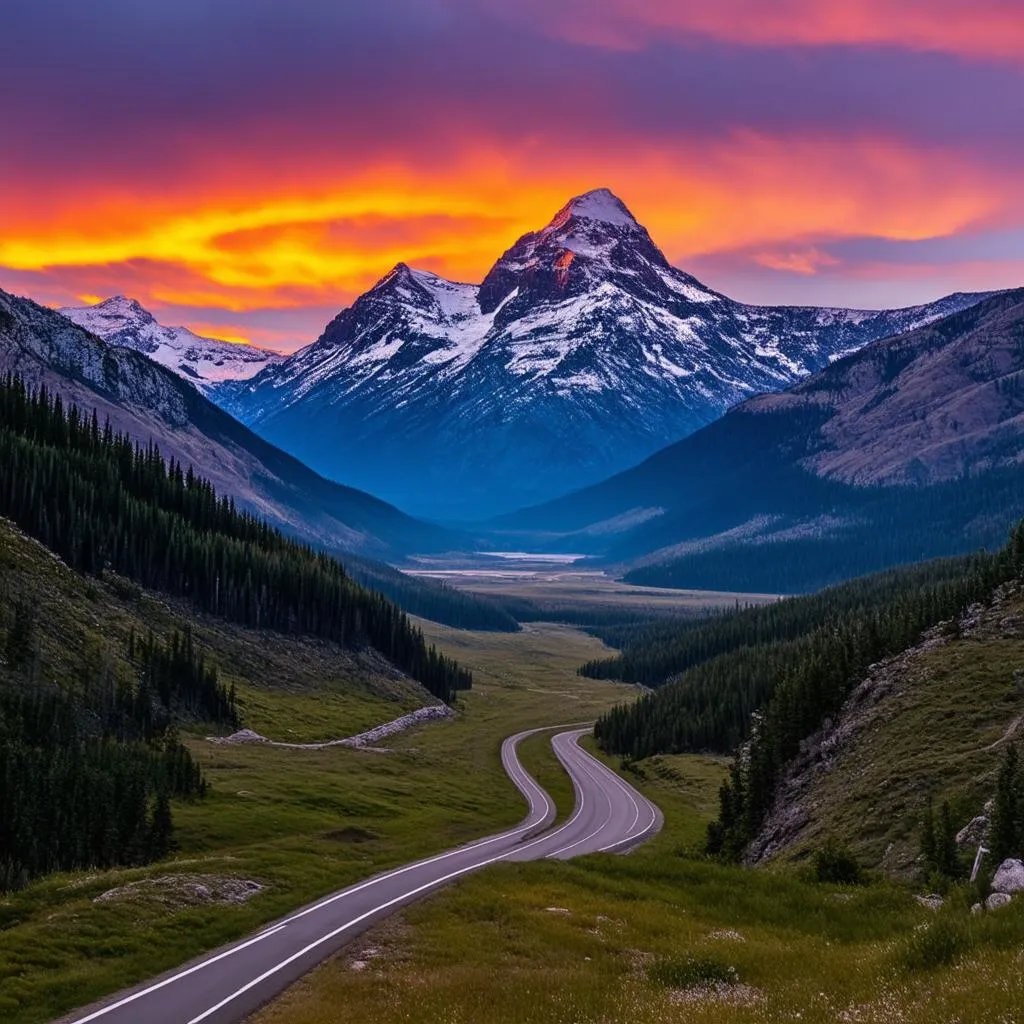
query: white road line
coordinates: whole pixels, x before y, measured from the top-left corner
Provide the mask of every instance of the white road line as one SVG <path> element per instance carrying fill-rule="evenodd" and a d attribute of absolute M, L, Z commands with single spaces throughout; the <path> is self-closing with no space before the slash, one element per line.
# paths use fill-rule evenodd
<path fill-rule="evenodd" d="M 613 849 L 625 843 L 642 837 L 654 827 L 658 819 L 657 811 L 652 802 L 642 795 L 638 793 L 650 816 L 650 822 L 634 834 L 633 830 L 639 819 L 640 807 L 633 795 L 636 791 L 603 762 L 584 751 L 586 755 L 601 771 L 612 779 L 615 783 L 629 798 L 634 805 L 636 812 L 633 823 L 627 831 L 627 835 L 621 840 L 602 848 L 601 853 Z"/>
<path fill-rule="evenodd" d="M 546 855 L 549 859 L 565 853 L 587 842 L 606 828 L 613 819 L 614 808 L 610 799 L 603 793 L 608 801 L 609 814 L 597 829 L 580 840 L 554 851 Z M 597 782 L 600 790 L 600 784 L 586 763 L 589 757 L 576 743 L 579 733 L 568 741 L 573 754 L 578 753 L 583 755 L 582 759 L 573 762 L 576 769 L 587 775 L 592 781 Z M 569 766 L 568 762 L 574 759 L 566 751 L 563 763 L 568 770 Z M 560 758 L 563 752 L 559 752 Z"/>
<path fill-rule="evenodd" d="M 288 924 L 350 895 L 414 870 L 528 831 L 537 826 L 555 808 L 548 795 L 522 767 L 515 755 L 518 742 L 535 733 L 564 727 L 554 726 L 529 730 L 506 739 L 502 745 L 502 763 L 513 782 L 526 798 L 530 808 L 526 819 L 532 819 L 537 809 L 534 793 L 538 793 L 544 798 L 545 812 L 526 824 L 500 834 L 394 870 L 342 891 L 273 925 L 248 941 L 202 961 L 159 982 L 75 1020 L 72 1024 L 86 1024 L 218 962 L 223 959 L 280 931 Z M 517 773 L 510 772 L 506 758 L 510 754 Z M 524 777 L 530 784 L 532 791 L 519 784 Z"/>
<path fill-rule="evenodd" d="M 259 934 L 255 937 L 216 956 L 141 990 L 76 1021 L 75 1024 L 85 1024 L 121 1007 L 129 1004 L 180 979 L 192 974 L 201 969 L 236 953 L 282 930 L 286 925 L 281 924 Z"/>
<path fill-rule="evenodd" d="M 79 1019 L 74 1024 L 85 1024 L 194 973 L 281 931 L 287 924 L 374 885 L 385 882 L 414 870 L 517 836 L 534 828 L 557 809 L 546 792 L 523 767 L 517 756 L 517 745 L 529 735 L 563 727 L 556 726 L 529 730 L 507 739 L 502 746 L 502 762 L 508 775 L 527 799 L 529 807 L 526 823 L 500 834 L 397 869 L 338 893 L 286 919 L 249 940 Z M 199 1024 L 242 995 L 320 946 L 372 917 L 461 876 L 518 855 L 539 845 L 550 843 L 577 822 L 587 806 L 585 792 L 576 775 L 584 775 L 602 787 L 590 768 L 592 763 L 608 774 L 632 797 L 627 786 L 611 771 L 577 745 L 582 729 L 576 733 L 560 733 L 552 738 L 552 745 L 573 782 L 576 799 L 575 811 L 564 824 L 554 831 L 480 862 L 468 865 L 402 893 L 344 923 L 273 966 L 191 1020 L 187 1024 Z M 613 805 L 605 790 L 610 814 L 597 831 L 584 839 L 554 852 L 563 853 L 580 845 L 605 828 L 612 819 Z M 544 811 L 538 814 L 538 795 L 543 799 Z M 636 824 L 640 810 L 634 801 L 637 812 L 628 834 Z"/>
<path fill-rule="evenodd" d="M 422 867 L 448 859 L 459 854 L 470 852 L 529 831 L 538 825 L 547 815 L 547 811 L 556 810 L 548 795 L 522 767 L 515 754 L 519 742 L 537 732 L 545 731 L 547 727 L 530 730 L 509 738 L 502 744 L 502 764 L 510 778 L 528 801 L 530 808 L 526 819 L 532 818 L 536 809 L 534 791 L 542 797 L 545 803 L 545 811 L 539 817 L 513 829 L 485 839 L 479 840 L 446 852 L 388 872 L 346 889 L 286 918 L 284 923 L 292 922 L 330 905 L 339 900 Z M 509 765 L 506 761 L 506 747 L 508 754 L 512 755 L 515 772 L 509 770 Z M 520 782 L 527 780 L 533 792 L 528 791 Z"/>
<path fill-rule="evenodd" d="M 267 970 L 214 1005 L 190 1020 L 187 1024 L 198 1024 L 239 997 L 324 943 L 329 941 L 347 930 L 389 908 L 472 871 L 478 870 L 551 839 L 563 832 L 577 820 L 583 808 L 582 799 L 576 812 L 562 827 L 549 835 L 545 835 L 527 844 L 482 862 L 465 867 L 406 892 L 356 917 L 316 940 Z"/>

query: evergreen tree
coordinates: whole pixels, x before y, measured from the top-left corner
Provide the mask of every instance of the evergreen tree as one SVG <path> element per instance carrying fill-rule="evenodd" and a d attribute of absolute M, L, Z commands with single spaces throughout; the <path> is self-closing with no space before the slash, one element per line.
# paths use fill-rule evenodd
<path fill-rule="evenodd" d="M 998 776 L 993 815 L 990 849 L 997 864 L 1008 857 L 1021 857 L 1024 853 L 1024 783 L 1017 746 L 1011 743 L 1005 751 Z"/>
<path fill-rule="evenodd" d="M 997 585 L 1020 575 L 1024 564 L 1024 525 L 1019 525 L 1002 551 L 915 566 L 852 582 L 821 594 L 678 626 L 674 638 L 665 624 L 650 628 L 645 642 L 625 652 L 619 664 L 682 666 L 681 673 L 629 705 L 617 706 L 597 721 L 594 734 L 606 752 L 637 758 L 663 753 L 710 750 L 724 753 L 746 745 L 720 795 L 720 818 L 708 836 L 709 851 L 735 860 L 757 833 L 773 803 L 778 780 L 803 743 L 841 710 L 844 700 L 874 662 L 907 649 L 928 628 L 956 618 L 970 603 L 987 599 Z M 934 826 L 936 864 L 946 874 L 960 871 L 955 852 L 949 854 L 948 819 Z"/>
<path fill-rule="evenodd" d="M 958 856 L 956 844 L 956 828 L 952 818 L 951 810 L 948 801 L 944 801 L 941 807 L 936 833 L 935 868 L 941 875 L 952 880 L 960 878 L 963 873 L 963 867 Z"/>
<path fill-rule="evenodd" d="M 173 832 L 173 823 L 170 799 L 166 790 L 160 789 L 157 794 L 152 817 L 148 832 L 148 855 L 150 860 L 159 860 L 164 858 L 174 849 Z"/>
<path fill-rule="evenodd" d="M 358 584 L 333 558 L 289 539 L 260 519 L 237 510 L 232 499 L 219 497 L 210 483 L 173 461 L 167 462 L 152 443 L 144 448 L 106 427 L 102 434 L 73 408 L 68 411 L 42 387 L 34 391 L 10 374 L 0 382 L 0 511 L 78 570 L 90 574 L 112 573 L 142 586 L 184 598 L 197 609 L 253 628 L 320 636 L 351 647 L 370 645 L 447 703 L 473 682 L 470 673 L 426 644 L 422 634 L 392 602 Z M 493 619 L 504 621 L 508 618 L 494 609 Z"/>
<path fill-rule="evenodd" d="M 922 855 L 924 862 L 926 875 L 935 870 L 938 860 L 938 849 L 933 800 L 929 795 L 922 823 L 920 841 Z"/>

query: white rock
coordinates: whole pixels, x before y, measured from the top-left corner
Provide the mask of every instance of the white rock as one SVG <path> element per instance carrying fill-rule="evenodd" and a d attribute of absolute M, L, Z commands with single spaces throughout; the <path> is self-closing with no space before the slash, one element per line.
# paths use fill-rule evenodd
<path fill-rule="evenodd" d="M 983 909 L 983 905 L 979 902 L 972 905 L 970 912 L 973 916 L 981 913 Z"/>
<path fill-rule="evenodd" d="M 996 872 L 992 884 L 993 892 L 1011 894 L 1024 890 L 1024 861 L 1010 857 L 1002 862 Z"/>
<path fill-rule="evenodd" d="M 995 910 L 1007 905 L 1012 901 L 1012 897 L 1006 893 L 998 892 L 994 892 L 986 898 L 985 906 L 990 910 Z"/>
<path fill-rule="evenodd" d="M 918 895 L 914 897 L 920 905 L 936 911 L 940 909 L 944 904 L 943 898 L 938 894 L 933 893 L 925 895 Z"/>
<path fill-rule="evenodd" d="M 246 728 L 224 737 L 216 737 L 210 736 L 206 738 L 210 743 L 221 744 L 226 744 L 231 745 L 253 743 L 264 743 L 268 742 L 267 738 L 262 736 L 251 729 Z"/>

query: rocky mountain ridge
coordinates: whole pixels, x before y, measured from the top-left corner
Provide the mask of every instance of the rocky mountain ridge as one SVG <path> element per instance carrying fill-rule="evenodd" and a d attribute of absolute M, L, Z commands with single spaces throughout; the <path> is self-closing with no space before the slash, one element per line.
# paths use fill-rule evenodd
<path fill-rule="evenodd" d="M 631 570 L 630 582 L 709 588 L 801 592 L 897 563 L 1001 544 L 1009 527 L 1024 514 L 1020 465 L 1024 455 L 1024 289 L 1001 293 L 931 324 L 864 347 L 787 391 L 750 399 L 707 427 L 626 472 L 564 498 L 494 521 L 493 544 L 591 552 Z M 776 579 L 742 580 L 735 573 L 777 561 Z M 803 578 L 795 570 L 802 561 L 823 571 Z M 728 579 L 717 576 L 725 558 L 730 564 Z"/>
<path fill-rule="evenodd" d="M 43 385 L 86 412 L 95 410 L 101 422 L 108 419 L 115 430 L 127 433 L 141 444 L 156 443 L 164 455 L 193 466 L 223 494 L 233 496 L 240 506 L 265 518 L 291 534 L 334 551 L 345 551 L 382 558 L 395 557 L 410 550 L 445 549 L 453 544 L 452 534 L 414 519 L 370 495 L 328 481 L 256 435 L 212 403 L 178 375 L 132 349 L 109 344 L 50 309 L 0 290 L 0 372 L 15 372 L 33 386 Z"/>
<path fill-rule="evenodd" d="M 480 286 L 457 283 L 401 263 L 331 322 L 317 341 L 245 382 L 222 385 L 213 394 L 233 414 L 325 475 L 364 487 L 420 514 L 468 518 L 506 511 L 588 484 L 629 466 L 712 421 L 738 401 L 764 391 L 778 391 L 870 341 L 919 325 L 970 304 L 977 297 L 956 295 L 922 307 L 887 312 L 747 305 L 733 301 L 672 266 L 622 202 L 606 189 L 572 198 L 542 230 L 524 235 L 493 265 Z"/>
<path fill-rule="evenodd" d="M 90 306 L 71 306 L 58 309 L 59 313 L 112 345 L 129 348 L 145 355 L 189 381 L 206 395 L 214 386 L 225 381 L 249 379 L 267 367 L 281 362 L 285 357 L 251 345 L 238 344 L 201 336 L 184 327 L 165 326 L 135 300 L 119 294 Z"/>

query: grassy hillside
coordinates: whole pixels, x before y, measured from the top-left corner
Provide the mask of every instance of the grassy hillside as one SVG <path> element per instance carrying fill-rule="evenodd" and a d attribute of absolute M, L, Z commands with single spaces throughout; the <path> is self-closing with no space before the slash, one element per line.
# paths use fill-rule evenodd
<path fill-rule="evenodd" d="M 1020 656 L 1024 631 L 1024 589 L 1019 582 L 1002 587 L 990 607 L 975 606 L 955 625 L 946 622 L 907 652 L 874 666 L 828 729 L 816 734 L 782 780 L 778 799 L 754 848 L 757 858 L 802 859 L 831 838 L 848 847 L 862 861 L 903 877 L 919 873 L 920 831 L 927 800 L 950 803 L 957 829 L 983 813 L 985 803 L 995 796 L 997 774 L 1008 742 L 1020 737 L 1024 718 L 1024 659 Z"/>
<path fill-rule="evenodd" d="M 621 694 L 621 686 L 576 679 L 575 665 L 606 650 L 597 640 L 563 627 L 532 626 L 529 634 L 461 633 L 423 622 L 430 640 L 445 644 L 458 638 L 458 653 L 478 674 L 477 689 L 459 697 L 457 717 L 391 737 L 387 753 L 338 748 L 317 751 L 209 744 L 202 723 L 182 724 L 183 740 L 202 768 L 211 789 L 202 801 L 174 801 L 176 853 L 147 867 L 53 874 L 0 897 L 0 1017 L 8 1024 L 38 1024 L 119 987 L 163 971 L 209 947 L 240 936 L 307 901 L 388 866 L 456 844 L 518 820 L 526 808 L 499 765 L 501 738 L 529 725 L 591 719 Z M 131 634 L 164 636 L 186 626 L 226 683 L 235 685 L 242 723 L 271 738 L 304 742 L 351 735 L 432 700 L 426 692 L 373 653 L 353 653 L 328 640 L 286 637 L 197 615 L 115 576 L 92 580 L 75 574 L 38 544 L 0 520 L 0 594 L 6 603 L 26 599 L 39 609 L 34 643 L 44 677 L 66 684 L 84 657 L 117 664 Z M 189 894 L 195 876 L 216 893 L 251 880 L 264 887 L 247 902 L 206 903 Z M 93 902 L 99 895 L 149 879 L 169 879 L 154 889 L 134 887 L 113 900 Z"/>

